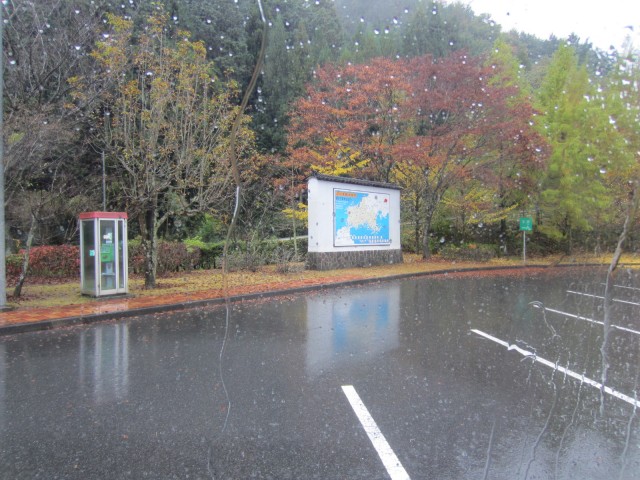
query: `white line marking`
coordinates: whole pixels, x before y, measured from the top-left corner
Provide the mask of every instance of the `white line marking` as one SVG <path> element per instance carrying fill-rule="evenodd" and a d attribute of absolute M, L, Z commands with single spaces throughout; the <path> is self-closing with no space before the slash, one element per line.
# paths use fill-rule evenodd
<path fill-rule="evenodd" d="M 601 299 L 605 299 L 603 298 L 605 297 L 596 295 L 586 293 L 567 290 L 567 294 L 568 293 L 584 296 Z M 622 303 L 636 306 L 640 306 L 640 303 L 632 302 L 619 299 L 613 299 L 614 302 Z"/>
<path fill-rule="evenodd" d="M 585 317 L 565 312 L 550 308 L 544 307 L 539 306 L 541 305 L 533 304 L 532 306 L 535 308 L 540 308 L 550 312 L 585 321 L 596 324 L 603 325 L 603 322 L 592 319 Z M 640 335 L 640 331 L 635 330 L 628 328 L 615 325 L 612 325 L 613 328 L 623 331 L 638 335 Z"/>
<path fill-rule="evenodd" d="M 353 386 L 349 385 L 344 385 L 342 389 L 369 438 L 376 450 L 392 480 L 410 480 L 410 478 L 402 465 L 388 443 Z"/>
<path fill-rule="evenodd" d="M 517 346 L 492 336 L 482 331 L 475 329 L 470 330 L 479 335 L 503 346 L 510 350 L 514 350 L 522 355 L 571 377 L 600 390 L 603 388 L 602 384 L 585 376 L 549 361 Z M 640 407 L 640 401 L 635 399 L 609 387 L 605 386 L 603 391 L 636 407 Z"/>
<path fill-rule="evenodd" d="M 635 287 L 631 287 L 622 285 L 613 285 L 614 287 L 619 288 L 629 289 L 631 290 L 640 291 L 640 288 Z M 605 283 L 601 283 L 602 286 L 606 285 Z"/>

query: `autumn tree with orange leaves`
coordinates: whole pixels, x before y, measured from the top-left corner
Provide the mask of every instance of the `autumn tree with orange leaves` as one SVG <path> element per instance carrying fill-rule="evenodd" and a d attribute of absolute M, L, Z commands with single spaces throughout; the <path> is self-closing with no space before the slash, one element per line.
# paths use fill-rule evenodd
<path fill-rule="evenodd" d="M 534 113 L 530 103 L 522 99 L 516 86 L 490 80 L 499 73 L 500 66 L 484 64 L 482 60 L 459 52 L 438 61 L 430 56 L 392 61 L 384 58 L 374 59 L 364 65 L 326 66 L 316 71 L 315 80 L 307 89 L 307 95 L 296 103 L 289 132 L 289 164 L 302 178 L 314 169 L 358 163 L 362 166 L 349 174 L 379 181 L 395 181 L 404 187 L 405 209 L 413 211 L 416 220 L 421 220 L 422 256 L 429 258 L 429 237 L 431 223 L 446 194 L 452 187 L 475 183 L 498 190 L 497 182 L 504 180 L 504 163 L 509 162 L 517 171 L 530 172 L 534 166 L 542 167 L 544 140 L 532 129 L 531 118 Z M 514 183 L 511 188 L 520 188 L 524 186 Z"/>

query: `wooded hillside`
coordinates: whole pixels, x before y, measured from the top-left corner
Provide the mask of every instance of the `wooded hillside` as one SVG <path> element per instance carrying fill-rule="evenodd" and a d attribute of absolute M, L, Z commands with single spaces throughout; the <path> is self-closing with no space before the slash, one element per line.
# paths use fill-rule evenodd
<path fill-rule="evenodd" d="M 504 32 L 489 16 L 477 16 L 463 4 L 424 0 L 263 0 L 269 30 L 265 62 L 246 112 L 237 109 L 260 50 L 263 25 L 257 1 L 247 0 L 38 0 L 10 0 L 4 4 L 4 154 L 6 185 L 7 245 L 15 251 L 30 245 L 77 243 L 77 213 L 103 209 L 129 212 L 131 234 L 142 238 L 215 242 L 223 237 L 234 206 L 229 150 L 231 126 L 237 115 L 243 115 L 234 153 L 240 159 L 243 199 L 236 238 L 247 244 L 261 239 L 304 234 L 305 178 L 314 171 L 396 182 L 403 186 L 403 247 L 427 255 L 450 245 L 489 243 L 504 253 L 516 253 L 520 242 L 517 221 L 522 215 L 535 218 L 530 252 L 609 249 L 620 230 L 638 180 L 640 149 L 640 81 L 637 49 L 601 52 L 576 37 L 543 39 L 516 32 Z"/>

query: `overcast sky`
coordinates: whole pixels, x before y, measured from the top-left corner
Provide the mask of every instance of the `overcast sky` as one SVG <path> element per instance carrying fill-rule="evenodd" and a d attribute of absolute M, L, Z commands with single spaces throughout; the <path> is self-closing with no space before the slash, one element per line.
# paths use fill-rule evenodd
<path fill-rule="evenodd" d="M 565 39 L 572 32 L 577 34 L 582 41 L 589 40 L 597 47 L 608 51 L 611 44 L 619 51 L 626 35 L 633 33 L 627 26 L 633 26 L 634 30 L 633 36 L 635 48 L 640 47 L 640 0 L 607 0 L 603 1 L 589 0 L 460 0 L 470 5 L 476 14 L 489 13 L 492 19 L 502 26 L 503 31 L 514 29 L 535 35 L 543 39 L 548 39 L 551 34 Z"/>

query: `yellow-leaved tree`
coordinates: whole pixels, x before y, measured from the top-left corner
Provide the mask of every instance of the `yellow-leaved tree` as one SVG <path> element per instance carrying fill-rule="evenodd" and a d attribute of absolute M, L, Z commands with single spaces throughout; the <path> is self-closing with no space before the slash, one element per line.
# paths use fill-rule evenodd
<path fill-rule="evenodd" d="M 101 118 L 109 164 L 120 195 L 131 218 L 138 221 L 145 260 L 145 287 L 155 287 L 158 249 L 157 235 L 159 228 L 169 219 L 183 217 L 212 210 L 232 194 L 233 188 L 228 161 L 229 135 L 233 121 L 239 113 L 234 103 L 237 95 L 237 84 L 223 82 L 215 76 L 213 64 L 206 59 L 206 50 L 203 42 L 191 42 L 189 32 L 179 30 L 172 36 L 167 14 L 159 6 L 140 31 L 135 31 L 132 21 L 109 15 L 111 30 L 94 50 L 93 56 L 101 66 L 109 88 L 104 97 L 104 113 Z M 253 151 L 253 135 L 247 127 L 248 116 L 243 122 L 236 141 L 237 158 L 249 158 Z"/>

